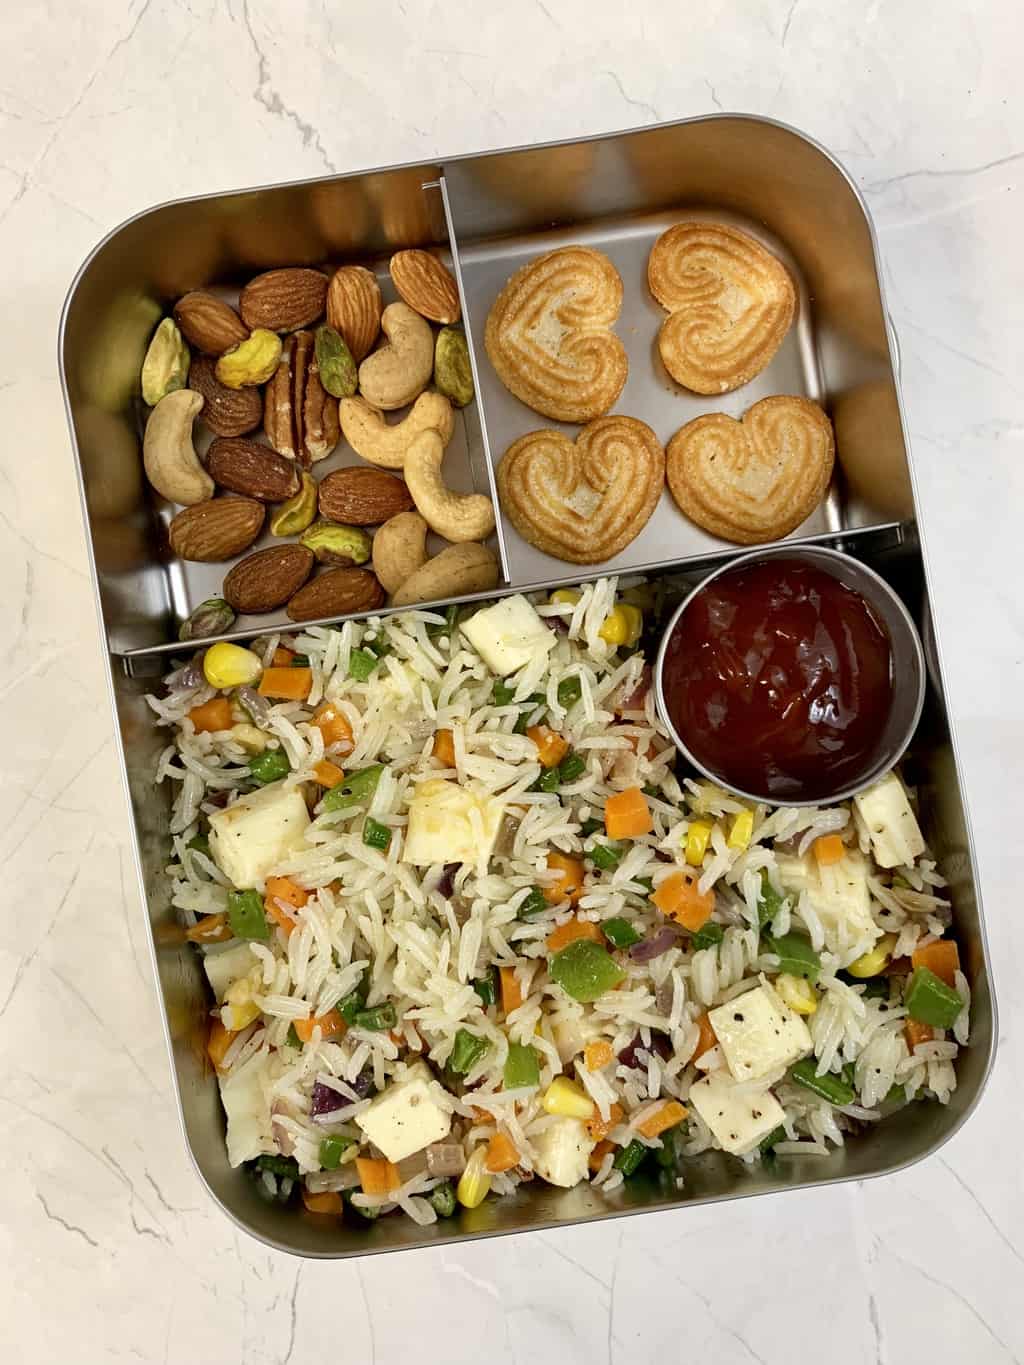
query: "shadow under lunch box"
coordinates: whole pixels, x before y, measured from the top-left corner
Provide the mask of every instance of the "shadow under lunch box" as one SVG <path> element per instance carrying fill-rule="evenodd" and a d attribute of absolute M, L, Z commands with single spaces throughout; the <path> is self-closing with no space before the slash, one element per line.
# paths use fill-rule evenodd
<path fill-rule="evenodd" d="M 970 836 L 933 642 L 898 390 L 898 362 L 884 307 L 876 241 L 864 202 L 840 165 L 811 139 L 770 120 L 723 114 L 606 136 L 174 202 L 146 211 L 112 232 L 90 255 L 71 288 L 61 324 L 60 367 L 77 459 L 142 887 L 186 1143 L 206 1187 L 237 1225 L 277 1249 L 306 1256 L 336 1257 L 421 1246 L 867 1177 L 895 1171 L 933 1152 L 962 1124 L 979 1100 L 994 1055 L 995 1014 Z M 166 875 L 170 784 L 153 785 L 154 765 L 166 741 L 144 700 L 179 653 L 178 627 L 200 601 L 220 592 L 223 565 L 181 564 L 167 551 L 166 526 L 173 510 L 149 490 L 142 475 L 139 371 L 154 325 L 187 290 L 210 286 L 229 299 L 251 275 L 277 266 L 361 263 L 376 273 L 386 300 L 395 297 L 386 266 L 395 249 L 431 246 L 449 262 L 459 284 L 477 396 L 459 415 L 444 469 L 451 486 L 491 494 L 499 519 L 492 542 L 503 580 L 488 597 L 629 571 L 669 578 L 681 595 L 717 564 L 743 553 L 685 520 L 666 492 L 643 532 L 610 562 L 583 571 L 534 549 L 499 513 L 493 465 L 512 440 L 544 422 L 503 389 L 481 345 L 487 311 L 507 277 L 530 257 L 567 242 L 596 246 L 608 255 L 623 278 L 626 298 L 616 330 L 631 359 L 629 378 L 615 410 L 646 420 L 663 443 L 684 423 L 710 408 L 736 416 L 768 393 L 803 394 L 826 408 L 836 432 L 836 474 L 826 500 L 789 539 L 818 541 L 857 556 L 897 588 L 920 627 L 927 621 L 929 696 L 903 771 L 918 790 L 922 827 L 948 885 L 972 1000 L 971 1042 L 957 1060 L 958 1084 L 949 1104 L 911 1104 L 825 1158 L 789 1155 L 750 1166 L 712 1151 L 687 1162 L 684 1189 L 670 1193 L 643 1174 L 607 1195 L 584 1184 L 566 1192 L 539 1182 L 425 1228 L 397 1216 L 355 1228 L 264 1203 L 243 1171 L 228 1165 L 218 1087 L 204 1056 L 209 996 L 197 953 L 165 931 L 174 921 Z M 743 227 L 783 259 L 798 286 L 798 318 L 769 367 L 739 390 L 711 400 L 679 389 L 664 372 L 654 343 L 663 314 L 646 287 L 646 259 L 657 235 L 682 216 L 711 218 Z M 242 638 L 291 624 L 282 613 L 239 618 L 226 638 Z M 343 442 L 317 472 L 357 462 Z"/>

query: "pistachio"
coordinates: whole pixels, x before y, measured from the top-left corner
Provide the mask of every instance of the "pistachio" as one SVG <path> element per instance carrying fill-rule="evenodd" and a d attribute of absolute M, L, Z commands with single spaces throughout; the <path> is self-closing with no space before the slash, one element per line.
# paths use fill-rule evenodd
<path fill-rule="evenodd" d="M 300 537 L 300 543 L 312 551 L 320 563 L 344 566 L 361 565 L 369 560 L 372 548 L 372 538 L 360 528 L 323 521 L 318 521 L 309 527 Z"/>
<path fill-rule="evenodd" d="M 434 381 L 439 392 L 448 398 L 457 407 L 465 407 L 474 397 L 474 387 L 468 347 L 464 331 L 460 327 L 446 326 L 439 331 L 435 342 Z"/>
<path fill-rule="evenodd" d="M 249 337 L 223 354 L 217 362 L 215 371 L 217 379 L 228 388 L 237 389 L 259 385 L 268 381 L 275 372 L 281 357 L 282 343 L 279 335 L 266 329 L 256 328 Z"/>
<path fill-rule="evenodd" d="M 354 359 L 344 338 L 332 327 L 324 324 L 315 331 L 315 355 L 321 383 L 328 393 L 337 398 L 350 397 L 355 394 L 357 386 L 357 371 Z"/>
<path fill-rule="evenodd" d="M 164 318 L 157 327 L 149 344 L 141 371 L 141 385 L 143 401 L 152 408 L 169 393 L 185 387 L 189 371 L 190 353 L 180 331 L 172 318 Z"/>
<path fill-rule="evenodd" d="M 299 534 L 307 529 L 313 521 L 317 511 L 317 482 L 304 471 L 301 475 L 301 486 L 299 492 L 280 505 L 270 523 L 271 534 L 278 537 L 286 537 Z"/>
<path fill-rule="evenodd" d="M 235 621 L 235 613 L 223 598 L 210 598 L 199 604 L 179 629 L 179 639 L 183 641 L 207 637 L 222 634 L 231 628 Z"/>

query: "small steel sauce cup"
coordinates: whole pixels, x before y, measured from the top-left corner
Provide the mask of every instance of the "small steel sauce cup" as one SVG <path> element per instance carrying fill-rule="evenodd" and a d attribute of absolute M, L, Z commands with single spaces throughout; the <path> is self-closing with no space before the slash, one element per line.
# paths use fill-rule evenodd
<path fill-rule="evenodd" d="M 813 806 L 842 801 L 872 785 L 899 761 L 915 733 L 923 706 L 926 683 L 926 669 L 921 641 L 913 620 L 898 595 L 878 574 L 850 555 L 825 547 L 781 545 L 744 554 L 711 573 L 684 599 L 666 626 L 655 664 L 654 685 L 658 713 L 680 753 L 690 765 L 715 784 L 747 800 L 789 807 Z M 667 708 L 663 686 L 663 672 L 668 644 L 682 616 L 693 601 L 717 579 L 740 568 L 775 559 L 804 563 L 831 575 L 860 595 L 884 624 L 889 635 L 893 684 L 892 702 L 885 727 L 859 778 L 834 792 L 812 798 L 794 798 L 744 790 L 697 759 L 677 731 Z"/>

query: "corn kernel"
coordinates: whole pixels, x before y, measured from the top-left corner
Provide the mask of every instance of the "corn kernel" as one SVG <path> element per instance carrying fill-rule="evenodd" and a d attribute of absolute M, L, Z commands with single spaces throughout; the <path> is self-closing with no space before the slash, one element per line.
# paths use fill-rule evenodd
<path fill-rule="evenodd" d="M 459 1203 L 469 1210 L 479 1206 L 486 1197 L 491 1187 L 491 1178 L 486 1169 L 486 1146 L 478 1146 L 471 1155 L 458 1182 L 456 1193 Z"/>
<path fill-rule="evenodd" d="M 213 645 L 207 650 L 203 660 L 203 669 L 206 680 L 213 687 L 221 689 L 253 684 L 262 674 L 262 663 L 259 657 L 252 651 L 230 643 L 222 642 Z"/>
<path fill-rule="evenodd" d="M 595 1110 L 595 1105 L 579 1084 L 562 1075 L 553 1081 L 542 1097 L 542 1105 L 547 1113 L 586 1120 L 591 1118 Z"/>
<path fill-rule="evenodd" d="M 603 623 L 598 633 L 601 639 L 613 646 L 632 646 L 639 640 L 642 629 L 642 614 L 637 607 L 626 604 L 620 604 L 613 609 Z"/>
<path fill-rule="evenodd" d="M 878 940 L 871 950 L 848 965 L 847 970 L 854 977 L 863 979 L 878 976 L 892 960 L 892 951 L 896 942 L 896 936 L 888 933 Z"/>
<path fill-rule="evenodd" d="M 231 1003 L 221 1009 L 221 1022 L 230 1033 L 239 1032 L 257 1019 L 261 1012 L 259 1007 L 252 999 L 238 1004 Z"/>
<path fill-rule="evenodd" d="M 698 867 L 702 864 L 708 845 L 712 830 L 712 824 L 704 820 L 691 822 L 685 837 L 684 854 L 686 862 L 691 866 Z"/>
<path fill-rule="evenodd" d="M 735 850 L 743 850 L 748 847 L 753 833 L 753 811 L 743 810 L 735 815 L 731 823 L 727 841 L 728 847 Z"/>
<path fill-rule="evenodd" d="M 552 604 L 567 605 L 575 607 L 579 602 L 581 598 L 581 594 L 578 590 L 572 589 L 559 589 L 551 593 L 549 600 Z"/>
<path fill-rule="evenodd" d="M 774 986 L 778 995 L 789 1008 L 798 1014 L 807 1016 L 813 1014 L 817 1008 L 817 994 L 808 980 L 784 972 L 775 979 Z"/>

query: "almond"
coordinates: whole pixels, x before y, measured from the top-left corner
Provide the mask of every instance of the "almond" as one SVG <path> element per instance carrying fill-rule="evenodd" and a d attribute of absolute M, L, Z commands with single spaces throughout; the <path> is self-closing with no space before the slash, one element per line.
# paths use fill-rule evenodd
<path fill-rule="evenodd" d="M 300 267 L 293 267 L 269 271 L 254 278 L 242 291 L 239 304 L 242 317 L 251 329 L 258 327 L 280 332 L 290 332 L 306 326 L 316 320 L 323 313 L 328 284 L 327 277 L 319 271 Z"/>
<path fill-rule="evenodd" d="M 413 508 L 413 500 L 404 482 L 380 469 L 368 467 L 350 467 L 335 471 L 324 478 L 319 485 L 319 514 L 327 520 L 357 526 L 380 525 L 399 513 Z"/>
<path fill-rule="evenodd" d="M 220 438 L 213 442 L 207 456 L 207 470 L 217 484 L 233 492 L 265 502 L 282 502 L 298 492 L 301 484 L 299 469 L 292 461 L 254 440 L 243 438 Z"/>
<path fill-rule="evenodd" d="M 201 419 L 217 436 L 228 437 L 241 436 L 255 429 L 260 425 L 263 414 L 263 407 L 259 391 L 254 388 L 231 389 L 220 383 L 215 374 L 216 362 L 209 356 L 200 354 L 193 357 L 190 368 L 188 387 L 202 394 L 205 400 Z"/>
<path fill-rule="evenodd" d="M 168 532 L 171 549 L 180 559 L 197 562 L 220 562 L 234 557 L 249 548 L 261 531 L 266 513 L 262 503 L 243 497 L 225 497 L 188 507 L 176 515 L 169 525 Z"/>
<path fill-rule="evenodd" d="M 384 605 L 385 592 L 373 573 L 363 568 L 335 568 L 327 571 L 309 582 L 288 601 L 287 614 L 293 621 L 308 621 L 323 617 L 331 617 L 372 610 Z"/>
<path fill-rule="evenodd" d="M 368 354 L 380 331 L 380 322 L 383 306 L 380 288 L 372 272 L 361 266 L 347 266 L 337 270 L 331 279 L 327 294 L 326 307 L 328 324 L 343 337 L 357 364 Z"/>
<path fill-rule="evenodd" d="M 217 356 L 245 340 L 249 334 L 249 329 L 230 305 L 206 291 L 193 291 L 180 298 L 174 309 L 174 317 L 181 331 L 191 345 L 208 354 Z"/>
<path fill-rule="evenodd" d="M 426 250 L 411 249 L 398 252 L 391 259 L 389 268 L 392 280 L 402 300 L 422 316 L 432 321 L 446 325 L 459 321 L 461 314 L 457 284 L 451 273 L 439 259 Z"/>
<path fill-rule="evenodd" d="M 230 606 L 239 614 L 258 614 L 274 610 L 293 598 L 312 571 L 315 556 L 305 546 L 289 544 L 258 551 L 248 556 L 233 567 L 224 579 L 223 596 Z"/>

